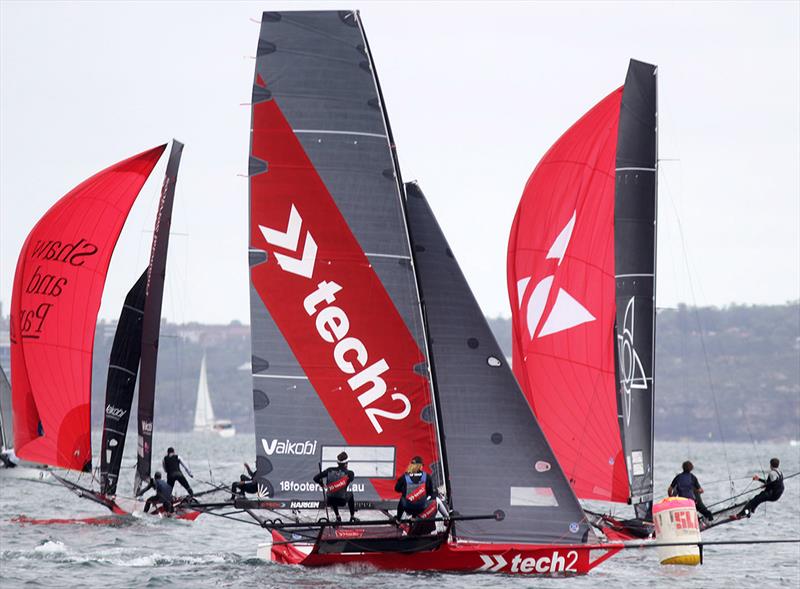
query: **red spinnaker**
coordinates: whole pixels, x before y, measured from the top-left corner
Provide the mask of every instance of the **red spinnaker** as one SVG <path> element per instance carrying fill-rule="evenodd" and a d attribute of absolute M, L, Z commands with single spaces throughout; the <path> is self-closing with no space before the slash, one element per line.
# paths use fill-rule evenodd
<path fill-rule="evenodd" d="M 625 502 L 629 495 L 629 486 L 619 427 L 615 378 L 615 268 L 614 245 L 615 163 L 622 88 L 606 97 L 575 124 L 553 145 L 529 178 L 512 227 L 508 251 L 508 284 L 513 320 L 513 368 L 524 393 L 578 497 Z"/>
<path fill-rule="evenodd" d="M 77 470 L 86 470 L 91 468 L 91 390 L 92 356 L 95 325 L 111 255 L 134 200 L 166 147 L 162 145 L 111 166 L 80 184 L 51 207 L 29 234 L 20 253 L 14 280 L 11 313 L 11 353 L 15 446 L 16 454 L 26 460 Z"/>

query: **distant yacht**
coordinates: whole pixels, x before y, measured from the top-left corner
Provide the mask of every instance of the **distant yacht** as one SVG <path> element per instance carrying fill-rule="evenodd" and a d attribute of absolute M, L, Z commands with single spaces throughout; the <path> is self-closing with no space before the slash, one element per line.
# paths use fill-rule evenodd
<path fill-rule="evenodd" d="M 230 420 L 224 419 L 215 419 L 207 380 L 206 357 L 204 353 L 201 365 L 197 396 L 197 400 L 194 423 L 194 432 L 211 432 L 227 438 L 234 436 L 236 431 Z"/>

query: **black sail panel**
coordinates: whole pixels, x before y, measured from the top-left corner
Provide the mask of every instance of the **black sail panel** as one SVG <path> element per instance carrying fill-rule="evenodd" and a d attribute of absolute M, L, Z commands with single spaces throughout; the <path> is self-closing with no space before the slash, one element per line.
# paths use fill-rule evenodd
<path fill-rule="evenodd" d="M 475 541 L 538 543 L 575 543 L 587 541 L 591 534 L 579 504 L 523 395 L 511 370 L 486 321 L 421 190 L 414 183 L 406 185 L 408 219 L 427 328 L 447 458 L 452 508 L 465 515 L 504 512 L 503 521 L 457 522 L 456 533 L 459 538 Z"/>
<path fill-rule="evenodd" d="M 622 96 L 616 158 L 615 231 L 616 298 L 617 310 L 618 401 L 622 439 L 631 488 L 631 501 L 636 506 L 637 517 L 652 519 L 654 381 L 656 203 L 657 161 L 656 133 L 657 129 L 656 66 L 631 59 Z"/>
<path fill-rule="evenodd" d="M 138 431 L 137 468 L 135 478 L 134 489 L 138 490 L 143 482 L 150 479 L 157 360 L 161 315 L 169 236 L 177 174 L 183 148 L 183 144 L 173 140 L 163 182 L 152 244 L 149 268 L 147 272 L 146 295 L 143 318 L 141 360 L 138 406 Z"/>
<path fill-rule="evenodd" d="M 105 495 L 115 495 L 117 486 L 140 361 L 143 317 L 144 313 L 147 270 L 145 270 L 126 296 L 117 326 L 110 355 L 106 394 L 103 433 L 101 448 L 101 492 Z"/>
<path fill-rule="evenodd" d="M 1 365 L 0 368 L 0 440 L 2 443 L 2 449 L 13 448 L 13 425 L 12 408 L 11 389 L 10 384 Z"/>

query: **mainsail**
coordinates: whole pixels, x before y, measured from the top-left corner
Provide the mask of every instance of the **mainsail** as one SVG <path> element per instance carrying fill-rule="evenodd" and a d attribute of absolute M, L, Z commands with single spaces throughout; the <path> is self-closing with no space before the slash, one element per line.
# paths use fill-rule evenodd
<path fill-rule="evenodd" d="M 49 209 L 29 234 L 20 253 L 15 274 L 10 320 L 11 338 L 11 366 L 15 448 L 18 456 L 27 460 L 75 470 L 91 470 L 91 438 L 90 405 L 93 343 L 97 313 L 112 252 L 134 200 L 166 147 L 159 146 L 107 168 L 76 187 Z"/>
<path fill-rule="evenodd" d="M 195 431 L 207 429 L 215 423 L 215 417 L 210 396 L 208 385 L 206 363 L 206 356 L 204 353 L 201 363 L 200 375 L 198 385 L 197 400 L 194 419 L 194 427 Z"/>
<path fill-rule="evenodd" d="M 394 479 L 415 454 L 433 465 L 438 484 L 443 483 L 436 418 L 430 387 L 423 327 L 401 197 L 402 191 L 380 93 L 356 12 L 264 12 L 257 54 L 253 96 L 250 165 L 250 238 L 252 357 L 258 480 L 273 497 L 317 499 L 320 492 L 311 480 L 317 470 L 334 464 L 337 454 L 345 449 L 358 479 L 358 497 L 365 500 L 395 499 Z"/>
<path fill-rule="evenodd" d="M 141 354 L 142 322 L 146 298 L 145 293 L 147 278 L 147 270 L 145 270 L 126 296 L 117 326 L 110 355 L 106 393 L 103 433 L 101 449 L 101 493 L 105 495 L 115 495 L 123 454 Z"/>
<path fill-rule="evenodd" d="M 139 382 L 138 409 L 138 429 L 137 462 L 134 489 L 138 490 L 142 482 L 150 479 L 157 359 L 162 305 L 170 227 L 177 175 L 181 156 L 184 145 L 180 142 L 173 140 L 162 186 L 159 206 L 156 219 L 146 283 L 141 342 L 141 362 Z"/>
<path fill-rule="evenodd" d="M 1 365 L 0 368 L 0 443 L 2 443 L 0 450 L 13 448 L 13 424 L 11 390 L 10 384 Z"/>
<path fill-rule="evenodd" d="M 504 517 L 501 522 L 481 520 L 456 523 L 455 531 L 458 538 L 476 541 L 540 543 L 586 542 L 590 533 L 580 506 L 520 390 L 513 375 L 421 190 L 416 184 L 406 184 L 408 220 L 427 325 L 439 407 L 442 418 L 452 506 L 461 513 L 485 513 L 500 509 Z"/>
<path fill-rule="evenodd" d="M 574 125 L 547 152 L 528 180 L 512 227 L 508 251 L 508 286 L 513 318 L 513 370 L 578 498 L 643 503 L 636 513 L 645 517 L 652 497 L 654 269 L 655 251 L 655 148 L 656 140 L 655 67 L 632 59 L 625 85 L 602 100 Z"/>

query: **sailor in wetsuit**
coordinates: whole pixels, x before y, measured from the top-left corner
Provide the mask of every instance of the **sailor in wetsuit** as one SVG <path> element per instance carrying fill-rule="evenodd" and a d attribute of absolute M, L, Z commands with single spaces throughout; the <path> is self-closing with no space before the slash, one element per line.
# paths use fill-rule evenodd
<path fill-rule="evenodd" d="M 246 493 L 254 494 L 258 492 L 258 486 L 255 480 L 255 473 L 247 463 L 243 463 L 247 474 L 241 474 L 239 482 L 234 482 L 231 486 L 231 500 L 235 499 L 237 495 L 244 497 Z"/>
<path fill-rule="evenodd" d="M 704 492 L 696 476 L 692 474 L 693 464 L 687 460 L 682 465 L 682 472 L 675 477 L 668 489 L 668 495 L 683 497 L 694 501 L 698 512 L 708 521 L 713 521 L 713 515 L 709 509 L 705 506 L 700 496 Z"/>
<path fill-rule="evenodd" d="M 162 480 L 161 472 L 157 471 L 146 487 L 141 490 L 138 496 L 142 495 L 151 488 L 155 490 L 155 494 L 147 499 L 144 510 L 145 513 L 149 513 L 150 508 L 160 503 L 164 506 L 164 510 L 168 513 L 174 513 L 172 501 L 172 486 Z"/>
<path fill-rule="evenodd" d="M 438 506 L 431 476 L 423 470 L 423 461 L 421 457 L 415 456 L 408 466 L 406 472 L 396 480 L 395 490 L 401 494 L 397 509 L 396 519 L 400 520 L 404 513 L 420 518 L 430 518 L 435 514 Z"/>
<path fill-rule="evenodd" d="M 358 521 L 355 517 L 355 507 L 353 493 L 346 490 L 348 486 L 354 479 L 354 475 L 353 471 L 347 469 L 348 463 L 348 456 L 346 452 L 341 452 L 337 457 L 337 466 L 328 468 L 314 476 L 313 481 L 325 489 L 325 496 L 327 505 L 333 509 L 337 522 L 341 522 L 341 519 L 338 508 L 347 505 L 350 512 L 350 522 Z"/>
<path fill-rule="evenodd" d="M 167 454 L 162 461 L 162 465 L 167 475 L 167 482 L 170 487 L 174 487 L 175 482 L 179 482 L 186 490 L 191 497 L 193 495 L 193 491 L 181 471 L 181 467 L 185 470 L 188 475 L 193 478 L 192 474 L 188 467 L 184 464 L 179 456 L 175 452 L 174 447 L 168 447 Z"/>
<path fill-rule="evenodd" d="M 737 518 L 750 517 L 759 505 L 765 502 L 773 502 L 778 500 L 782 495 L 784 491 L 784 478 L 782 473 L 779 469 L 780 461 L 777 457 L 770 460 L 770 470 L 765 480 L 756 475 L 752 476 L 754 481 L 758 481 L 764 484 L 763 490 L 749 501 L 737 516 Z"/>

